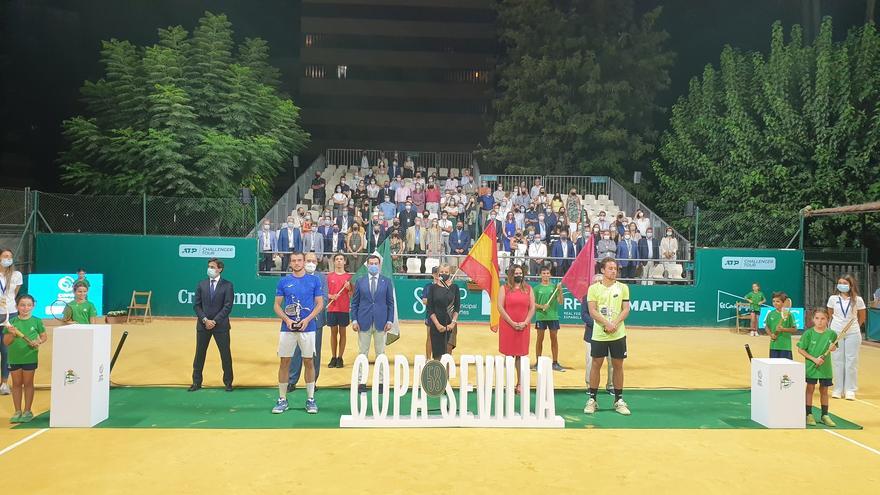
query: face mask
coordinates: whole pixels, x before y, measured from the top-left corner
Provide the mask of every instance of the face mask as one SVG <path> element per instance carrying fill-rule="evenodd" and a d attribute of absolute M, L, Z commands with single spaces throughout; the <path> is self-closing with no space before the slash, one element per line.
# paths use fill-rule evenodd
<path fill-rule="evenodd" d="M 628 234 L 627 234 L 624 236 L 625 240 L 630 240 L 631 238 L 632 237 Z"/>
<path fill-rule="evenodd" d="M 667 231 L 666 234 L 667 237 L 670 237 L 674 234 L 671 231 Z"/>
<path fill-rule="evenodd" d="M 335 233 L 338 233 L 339 231 L 338 225 L 337 227 L 336 225 L 333 229 L 334 234 Z"/>
<path fill-rule="evenodd" d="M 441 274 L 440 276 L 440 280 L 444 282 L 448 282 L 450 280 L 451 276 L 450 274 Z"/>
<path fill-rule="evenodd" d="M 0 261 L 0 266 L 1 264 L 3 268 L 7 268 L 13 265 L 13 259 L 9 258 L 10 259 L 2 259 L 4 260 Z"/>
<path fill-rule="evenodd" d="M 370 264 L 372 265 L 368 265 L 368 272 L 373 275 L 374 275 L 378 274 L 380 269 L 379 265 L 374 265 Z"/>
<path fill-rule="evenodd" d="M 389 197 L 385 197 L 384 200 L 386 202 L 390 202 L 390 198 Z"/>
<path fill-rule="evenodd" d="M 593 233 L 596 234 L 600 233 L 599 232 L 599 229 L 593 229 Z"/>
<path fill-rule="evenodd" d="M 380 231 L 380 229 L 378 228 L 374 228 L 374 233 L 379 233 Z"/>
<path fill-rule="evenodd" d="M 646 235 L 647 238 L 651 238 L 653 237 L 653 233 L 651 232 L 647 232 Z"/>
<path fill-rule="evenodd" d="M 604 216 L 599 216 L 600 221 L 601 220 L 605 220 L 606 217 Z"/>
<path fill-rule="evenodd" d="M 268 230 L 270 229 L 270 225 L 266 224 L 263 225 L 263 230 L 269 231 Z"/>
<path fill-rule="evenodd" d="M 838 284 L 837 287 L 838 291 L 842 293 L 848 293 L 850 289 L 849 285 L 847 284 Z"/>
<path fill-rule="evenodd" d="M 610 238 L 610 236 L 608 235 L 606 235 L 604 236 L 603 237 L 604 240 L 609 240 Z"/>
<path fill-rule="evenodd" d="M 517 275 L 513 277 L 514 282 L 517 283 L 521 283 L 523 280 L 523 276 L 519 275 Z"/>
<path fill-rule="evenodd" d="M 411 209 L 411 205 L 407 205 L 406 204 L 405 209 L 409 211 Z"/>
<path fill-rule="evenodd" d="M 217 277 L 217 270 L 213 268 L 208 268 L 207 271 L 207 275 L 212 279 Z"/>
<path fill-rule="evenodd" d="M 317 266 L 316 263 L 312 262 L 308 262 L 306 263 L 305 264 L 305 269 L 307 273 L 311 273 L 315 272 Z"/>

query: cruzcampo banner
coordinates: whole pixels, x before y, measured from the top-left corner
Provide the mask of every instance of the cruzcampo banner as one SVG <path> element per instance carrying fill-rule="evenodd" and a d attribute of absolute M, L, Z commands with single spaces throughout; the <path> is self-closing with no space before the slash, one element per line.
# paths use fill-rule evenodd
<path fill-rule="evenodd" d="M 195 289 L 199 281 L 206 277 L 207 260 L 212 257 L 221 258 L 226 265 L 222 276 L 233 282 L 235 291 L 232 317 L 274 317 L 272 306 L 278 276 L 258 276 L 257 245 L 255 239 L 155 236 L 68 234 L 37 234 L 35 273 L 67 273 L 81 265 L 90 273 L 104 274 L 104 310 L 124 309 L 130 301 L 132 290 L 153 291 L 153 313 L 158 316 L 192 316 Z M 735 322 L 735 304 L 749 291 L 753 282 L 758 282 L 769 299 L 771 292 L 783 290 L 792 298 L 795 307 L 803 307 L 803 252 L 796 250 L 697 249 L 694 284 L 650 285 L 630 284 L 632 313 L 627 323 L 640 326 L 699 327 L 732 326 Z M 420 296 L 429 279 L 398 276 L 394 280 L 400 320 L 425 320 L 425 309 Z M 486 292 L 466 290 L 464 280 L 457 279 L 461 295 L 461 321 L 488 321 L 490 305 Z M 561 322 L 565 324 L 581 324 L 581 303 L 564 290 L 564 302 L 560 309 Z"/>

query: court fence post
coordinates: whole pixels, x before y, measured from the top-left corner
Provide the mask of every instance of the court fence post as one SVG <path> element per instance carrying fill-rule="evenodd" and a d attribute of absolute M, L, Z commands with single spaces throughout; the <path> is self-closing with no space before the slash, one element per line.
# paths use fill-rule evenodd
<path fill-rule="evenodd" d="M 142 208 L 143 228 L 143 235 L 146 236 L 147 234 L 147 196 L 145 191 L 143 194 Z"/>

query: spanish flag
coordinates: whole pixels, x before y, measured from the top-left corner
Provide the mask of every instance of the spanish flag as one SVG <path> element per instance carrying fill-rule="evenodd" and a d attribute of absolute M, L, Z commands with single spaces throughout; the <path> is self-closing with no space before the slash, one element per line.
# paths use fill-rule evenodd
<path fill-rule="evenodd" d="M 489 294 L 491 307 L 490 314 L 490 329 L 497 333 L 500 320 L 500 314 L 497 307 L 498 293 L 500 285 L 500 281 L 497 254 L 497 234 L 495 221 L 491 221 L 459 267 L 466 273 L 474 283 Z"/>

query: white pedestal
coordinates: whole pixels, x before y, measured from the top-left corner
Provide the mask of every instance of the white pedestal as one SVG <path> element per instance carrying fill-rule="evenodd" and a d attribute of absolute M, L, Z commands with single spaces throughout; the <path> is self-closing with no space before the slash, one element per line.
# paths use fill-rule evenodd
<path fill-rule="evenodd" d="M 54 330 L 53 340 L 50 427 L 91 427 L 108 418 L 109 412 L 109 375 L 111 326 L 106 324 L 95 325 L 76 324 L 59 327 Z"/>
<path fill-rule="evenodd" d="M 805 428 L 805 369 L 803 364 L 788 359 L 772 358 L 764 358 L 751 360 L 751 419 L 769 428 Z"/>

